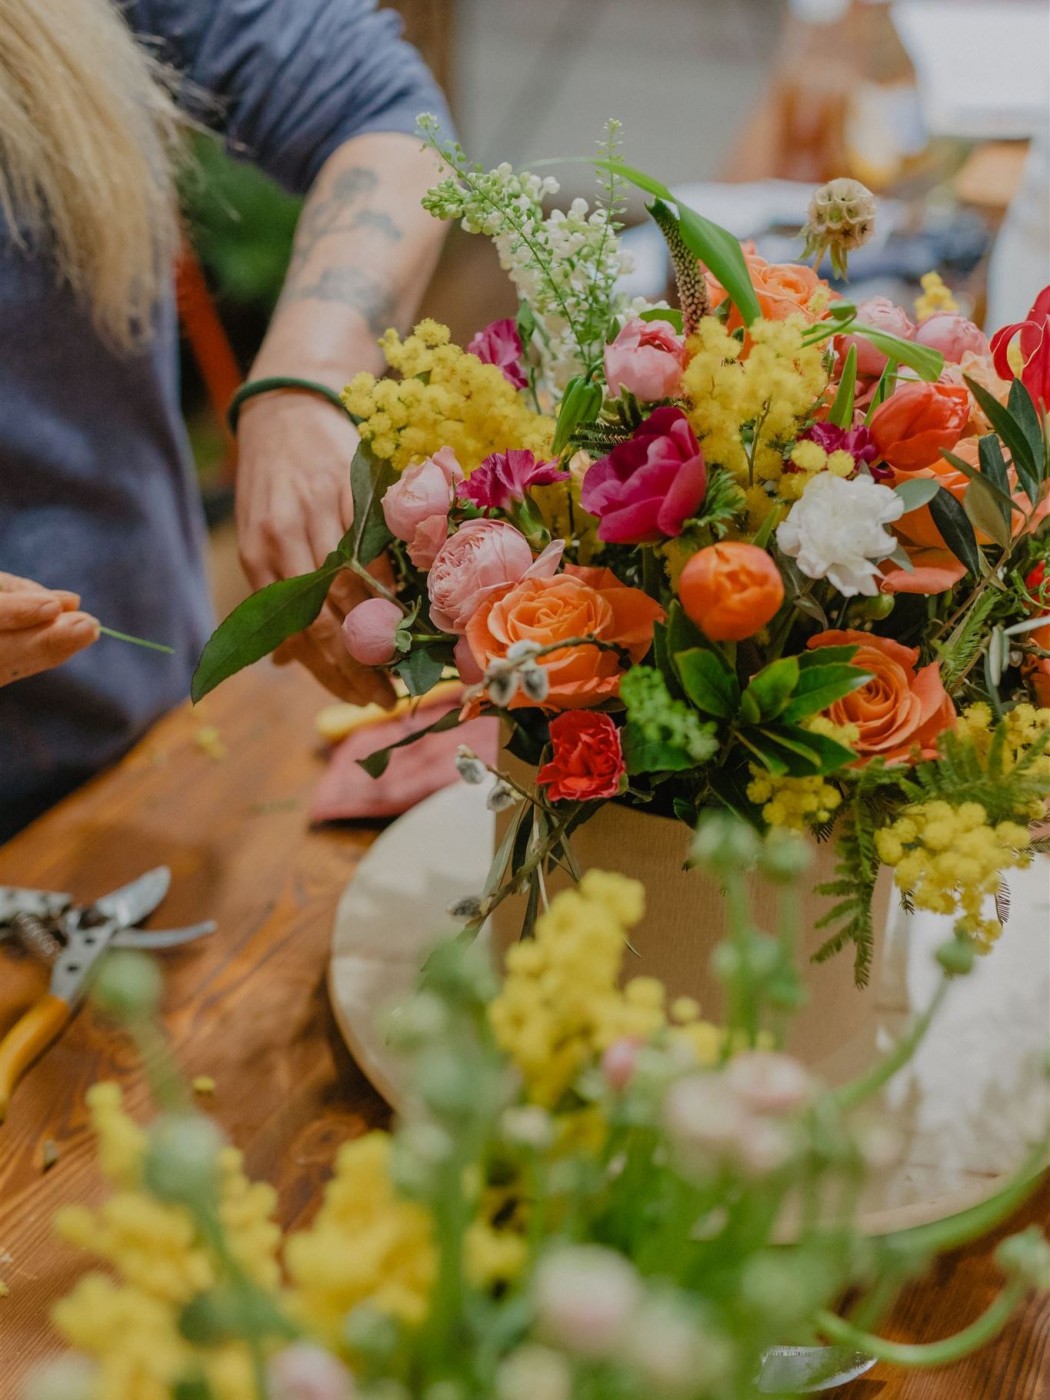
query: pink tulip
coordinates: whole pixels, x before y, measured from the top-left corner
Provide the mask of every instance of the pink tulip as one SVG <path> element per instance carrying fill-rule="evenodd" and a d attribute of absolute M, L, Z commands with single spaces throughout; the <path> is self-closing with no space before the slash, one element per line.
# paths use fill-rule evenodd
<path fill-rule="evenodd" d="M 564 547 L 564 541 L 553 541 L 536 560 L 524 535 L 509 523 L 487 519 L 476 519 L 464 523 L 443 545 L 433 563 L 428 579 L 431 619 L 438 628 L 450 633 L 462 635 L 483 601 L 495 590 L 527 578 L 552 576 L 557 570 Z"/>
<path fill-rule="evenodd" d="M 989 341 L 982 331 L 972 322 L 954 313 L 935 313 L 920 324 L 914 336 L 915 342 L 941 352 L 947 361 L 958 364 L 967 352 L 983 356 L 989 354 Z"/>
<path fill-rule="evenodd" d="M 382 501 L 383 514 L 391 533 L 408 544 L 409 558 L 418 569 L 429 569 L 448 532 L 448 516 L 457 488 L 465 478 L 451 448 L 444 447 L 420 464 L 407 467 L 388 489 Z"/>
<path fill-rule="evenodd" d="M 627 322 L 613 341 L 606 346 L 604 360 L 606 380 L 611 394 L 617 395 L 625 389 L 644 403 L 673 397 L 679 390 L 685 359 L 684 341 L 667 321 L 660 320 L 646 321 L 636 318 Z"/>
<path fill-rule="evenodd" d="M 357 605 L 343 620 L 343 635 L 347 649 L 353 659 L 363 666 L 383 666 L 392 661 L 397 654 L 396 633 L 404 618 L 401 608 L 395 603 L 383 598 L 371 598 Z"/>

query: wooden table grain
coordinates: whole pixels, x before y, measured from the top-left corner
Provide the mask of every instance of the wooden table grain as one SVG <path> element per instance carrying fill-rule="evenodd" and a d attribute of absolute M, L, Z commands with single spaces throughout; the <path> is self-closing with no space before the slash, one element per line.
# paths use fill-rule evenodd
<path fill-rule="evenodd" d="M 164 1026 L 186 1075 L 211 1075 L 217 1087 L 210 1107 L 232 1141 L 245 1151 L 249 1173 L 276 1184 L 284 1226 L 301 1224 L 313 1211 L 339 1143 L 387 1120 L 387 1111 L 343 1047 L 324 992 L 327 952 L 335 904 L 376 831 L 354 827 L 309 829 L 309 798 L 323 766 L 313 736 L 313 718 L 326 696 L 304 672 L 263 663 L 229 682 L 194 711 L 182 708 L 164 719 L 120 765 L 68 799 L 0 850 L 0 881 L 71 891 L 78 899 L 97 896 L 161 862 L 172 866 L 172 889 L 156 919 L 168 926 L 214 917 L 220 930 L 204 944 L 165 956 Z M 3 1356 L 0 1397 L 15 1400 L 27 1372 L 60 1345 L 48 1325 L 48 1311 L 86 1265 L 83 1257 L 51 1236 L 51 1215 L 64 1202 L 99 1200 L 105 1191 L 94 1166 L 83 1096 L 98 1078 L 120 1081 L 133 1114 L 149 1113 L 148 1090 L 127 1041 L 84 1009 L 17 1089 L 0 1140 L 0 1275 L 9 1290 L 0 1302 Z M 836 1394 L 840 1400 L 1046 1400 L 1050 1305 L 1033 1299 L 996 1344 L 974 1359 L 938 1373 L 902 1376 L 882 1367 Z M 988 1243 L 946 1258 L 902 1297 L 887 1330 L 898 1339 L 929 1340 L 966 1324 L 990 1301 L 998 1282 Z M 5 949 L 0 964 L 0 1029 L 4 1029 L 42 986 L 43 974 Z M 1044 1189 L 1011 1226 L 1050 1214 L 1050 1189 Z M 47 1143 L 57 1149 L 57 1161 L 45 1171 Z"/>

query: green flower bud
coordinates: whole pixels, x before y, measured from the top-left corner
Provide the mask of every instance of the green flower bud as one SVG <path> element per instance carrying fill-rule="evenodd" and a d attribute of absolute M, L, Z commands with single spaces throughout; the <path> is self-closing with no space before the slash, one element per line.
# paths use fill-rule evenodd
<path fill-rule="evenodd" d="M 692 843 L 692 857 L 697 864 L 715 874 L 751 868 L 759 856 L 760 842 L 756 832 L 744 821 L 728 813 L 716 812 L 706 816 L 701 820 Z"/>
<path fill-rule="evenodd" d="M 144 1181 L 148 1190 L 160 1200 L 199 1207 L 215 1201 L 218 1185 L 218 1155 L 224 1143 L 220 1131 L 211 1120 L 199 1114 L 166 1114 L 150 1128 L 144 1164 Z"/>
<path fill-rule="evenodd" d="M 936 952 L 936 959 L 949 975 L 964 975 L 970 972 L 976 955 L 975 945 L 968 938 L 953 938 L 939 947 Z"/>
<path fill-rule="evenodd" d="M 1050 1242 L 1043 1235 L 1038 1226 L 1032 1225 L 1022 1232 L 1004 1239 L 997 1248 L 995 1256 L 997 1264 L 1007 1273 L 1020 1278 L 1031 1287 L 1041 1291 L 1050 1289 Z"/>
<path fill-rule="evenodd" d="M 781 830 L 773 830 L 763 844 L 759 856 L 759 870 L 768 879 L 776 883 L 789 883 L 795 880 L 813 865 L 813 853 L 805 839 L 797 834 Z"/>
<path fill-rule="evenodd" d="M 352 1353 L 378 1365 L 394 1355 L 400 1339 L 400 1328 L 393 1317 L 370 1304 L 361 1304 L 351 1310 L 344 1323 L 343 1341 Z"/>
<path fill-rule="evenodd" d="M 162 974 L 155 959 L 142 952 L 128 949 L 118 949 L 109 952 L 102 958 L 92 988 L 92 1000 L 106 1015 L 124 1022 L 148 1018 L 155 1014 L 162 990 Z"/>

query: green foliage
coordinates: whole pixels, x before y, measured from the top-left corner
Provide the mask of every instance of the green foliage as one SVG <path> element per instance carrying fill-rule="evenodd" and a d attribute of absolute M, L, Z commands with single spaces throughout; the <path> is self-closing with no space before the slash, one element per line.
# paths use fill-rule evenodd
<path fill-rule="evenodd" d="M 742 516 L 745 506 L 745 496 L 742 488 L 731 472 L 719 468 L 709 470 L 706 493 L 699 513 L 686 524 L 687 537 L 701 531 L 707 531 L 716 539 L 721 539 L 736 520 Z"/>
<path fill-rule="evenodd" d="M 709 762 L 718 746 L 714 725 L 701 720 L 698 714 L 685 703 L 672 697 L 661 672 L 653 667 L 638 666 L 626 673 L 621 682 L 621 697 L 627 708 L 628 720 L 623 737 L 625 758 L 629 772 L 683 771 Z"/>

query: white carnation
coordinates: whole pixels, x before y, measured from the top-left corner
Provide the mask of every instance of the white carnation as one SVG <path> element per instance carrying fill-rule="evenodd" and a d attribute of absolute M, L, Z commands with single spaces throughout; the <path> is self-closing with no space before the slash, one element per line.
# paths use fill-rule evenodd
<path fill-rule="evenodd" d="M 827 578 L 843 596 L 874 595 L 878 592 L 876 562 L 893 553 L 897 540 L 884 526 L 903 515 L 904 500 L 888 487 L 878 484 L 865 474 L 848 480 L 824 471 L 812 479 L 786 519 L 777 529 L 777 541 L 782 552 L 796 560 L 801 573 L 812 579 Z"/>

